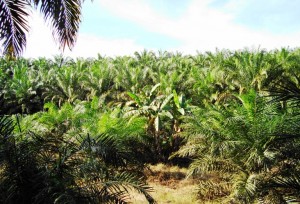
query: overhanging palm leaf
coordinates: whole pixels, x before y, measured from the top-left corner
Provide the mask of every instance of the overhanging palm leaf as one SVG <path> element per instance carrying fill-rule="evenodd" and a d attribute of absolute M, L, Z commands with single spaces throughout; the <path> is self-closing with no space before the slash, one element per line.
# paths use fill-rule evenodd
<path fill-rule="evenodd" d="M 40 6 L 40 11 L 44 14 L 45 20 L 49 21 L 53 27 L 53 35 L 55 39 L 59 42 L 60 48 L 64 49 L 66 45 L 70 48 L 72 48 L 76 41 L 79 25 L 81 21 L 80 17 L 81 13 L 81 0 L 33 0 L 35 6 Z"/>
<path fill-rule="evenodd" d="M 54 38 L 59 44 L 62 51 L 67 45 L 70 49 L 75 45 L 80 22 L 82 0 L 0 0 L 0 41 L 3 41 L 2 45 L 3 47 L 3 54 L 13 57 L 21 55 L 26 45 L 26 34 L 29 30 L 29 27 L 26 18 L 29 15 L 28 12 L 32 2 L 36 8 L 38 7 L 46 20 L 52 25 Z"/>
<path fill-rule="evenodd" d="M 29 27 L 28 26 L 26 18 L 28 15 L 28 9 L 29 3 L 25 0 L 0 0 L 0 41 L 3 41 L 3 54 L 7 54 L 13 57 L 21 54 L 26 44 L 26 37 L 25 32 L 28 32 Z"/>

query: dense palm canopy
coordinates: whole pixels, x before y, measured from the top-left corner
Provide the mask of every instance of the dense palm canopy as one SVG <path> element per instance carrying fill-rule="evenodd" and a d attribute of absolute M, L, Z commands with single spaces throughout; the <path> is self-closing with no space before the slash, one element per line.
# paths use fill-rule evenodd
<path fill-rule="evenodd" d="M 146 163 L 167 162 L 165 163 L 189 164 L 190 173 L 199 180 L 199 199 L 220 203 L 286 203 L 299 200 L 300 179 L 300 134 L 299 112 L 300 94 L 300 49 L 283 49 L 271 51 L 225 51 L 213 53 L 209 52 L 192 56 L 162 52 L 157 55 L 151 52 L 136 53 L 133 57 L 127 56 L 111 58 L 99 56 L 95 59 L 75 59 L 56 57 L 51 60 L 43 58 L 29 60 L 20 58 L 14 61 L 0 59 L 0 110 L 0 115 L 10 115 L 16 125 L 12 130 L 10 120 L 0 120 L 0 131 L 10 133 L 9 140 L 3 138 L 0 145 L 1 153 L 10 152 L 8 148 L 14 148 L 18 158 L 23 158 L 24 173 L 33 175 L 37 172 L 44 172 L 46 184 L 53 187 L 55 193 L 76 198 L 79 189 L 84 185 L 92 191 L 81 191 L 98 200 L 104 198 L 92 196 L 97 185 L 109 185 L 118 181 L 116 189 L 111 198 L 128 200 L 122 189 L 135 189 L 145 195 L 149 202 L 154 202 L 149 195 L 142 171 Z M 14 163 L 9 163 L 9 157 L 1 157 L 4 187 L 13 177 L 9 170 Z M 28 150 L 34 159 L 27 160 L 20 149 Z M 63 177 L 58 177 L 55 164 L 61 164 Z M 7 192 L 1 185 L 4 195 L 18 196 L 16 191 Z M 51 182 L 57 178 L 63 185 L 60 189 Z M 68 168 L 73 165 L 81 165 L 83 172 Z M 78 185 L 81 180 L 78 174 L 86 176 L 85 182 Z M 97 183 L 93 182 L 92 178 L 97 178 Z M 40 189 L 45 189 L 42 182 Z M 140 177 L 142 182 L 136 183 Z M 123 181 L 129 183 L 126 187 Z M 28 165 L 35 168 L 28 169 Z M 50 153 L 45 155 L 40 152 Z"/>
<path fill-rule="evenodd" d="M 22 130 L 22 121 L 14 133 L 14 121 L 9 116 L 0 116 L 0 199 L 1 203 L 126 203 L 130 201 L 130 190 L 143 194 L 150 204 L 155 202 L 149 193 L 152 188 L 147 185 L 141 172 L 143 165 L 136 162 L 129 150 L 124 147 L 111 133 L 105 133 L 94 136 L 86 135 L 77 136 L 77 138 L 71 138 L 63 132 L 61 125 L 59 128 L 48 127 L 51 132 L 46 129 L 37 134 L 30 131 Z M 48 115 L 47 117 L 54 125 L 58 118 Z"/>
<path fill-rule="evenodd" d="M 31 8 L 38 8 L 44 16 L 46 21 L 50 22 L 53 31 L 52 33 L 55 39 L 59 44 L 61 49 L 64 49 L 67 45 L 70 49 L 74 46 L 78 32 L 80 21 L 82 0 L 28 0 L 0 0 L 0 42 L 2 42 L 3 51 L 1 52 L 5 55 L 16 56 L 20 56 L 26 45 L 26 35 L 29 30 L 28 18 Z"/>

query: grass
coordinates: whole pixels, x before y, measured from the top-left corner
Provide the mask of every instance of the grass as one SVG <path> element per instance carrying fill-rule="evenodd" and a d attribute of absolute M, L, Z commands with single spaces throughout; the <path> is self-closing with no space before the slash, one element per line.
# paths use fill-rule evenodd
<path fill-rule="evenodd" d="M 197 193 L 197 184 L 195 180 L 191 178 L 186 178 L 187 169 L 183 168 L 180 168 L 176 166 L 169 166 L 162 164 L 154 165 L 149 166 L 149 168 L 146 172 L 148 179 L 148 184 L 154 188 L 154 190 L 151 194 L 157 202 L 159 204 L 165 204 L 169 203 L 176 204 L 189 204 L 202 203 L 197 200 L 196 191 Z M 144 197 L 137 194 L 133 194 L 133 204 L 146 204 L 147 202 Z"/>

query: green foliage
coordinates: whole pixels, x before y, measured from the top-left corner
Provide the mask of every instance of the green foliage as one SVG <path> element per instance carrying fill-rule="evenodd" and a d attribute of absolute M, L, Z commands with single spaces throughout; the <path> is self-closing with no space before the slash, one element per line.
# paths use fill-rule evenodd
<path fill-rule="evenodd" d="M 184 56 L 179 54 L 161 53 L 157 57 L 154 53 L 148 52 L 136 53 L 136 57 L 125 57 L 89 59 L 80 59 L 74 60 L 57 56 L 54 60 L 40 59 L 32 60 L 21 59 L 11 62 L 1 59 L 0 63 L 1 71 L 0 79 L 3 80 L 1 94 L 1 103 L 5 103 L 5 108 L 1 108 L 2 113 L 33 113 L 41 110 L 44 104 L 51 101 L 59 105 L 65 102 L 75 103 L 76 100 L 90 101 L 94 97 L 98 97 L 106 104 L 110 106 L 126 103 L 129 99 L 127 93 L 129 92 L 139 95 L 145 91 L 145 86 L 149 89 L 160 83 L 158 95 L 170 95 L 175 90 L 178 95 L 182 94 L 188 99 L 192 99 L 192 105 L 201 106 L 212 103 L 220 103 L 230 94 L 247 92 L 250 88 L 259 91 L 266 91 L 271 84 L 279 86 L 287 79 L 292 78 L 298 73 L 299 50 L 289 50 L 283 49 L 271 52 L 261 51 L 250 52 L 246 50 L 237 52 L 223 51 L 222 52 L 199 54 L 195 56 Z M 32 108 L 32 102 L 36 108 Z M 7 105 L 9 103 L 14 105 Z"/>
<path fill-rule="evenodd" d="M 180 144 L 180 139 L 176 134 L 181 131 L 179 127 L 180 116 L 185 114 L 185 111 L 189 111 L 189 107 L 188 102 L 185 101 L 183 95 L 178 96 L 174 89 L 172 94 L 165 95 L 160 93 L 159 89 L 162 84 L 157 84 L 151 88 L 149 92 L 146 86 L 143 93 L 139 96 L 131 92 L 126 93 L 133 100 L 126 103 L 127 106 L 124 108 L 125 112 L 124 116 L 132 119 L 138 117 L 143 116 L 148 119 L 147 134 L 151 136 L 154 139 L 153 150 L 157 155 L 157 160 L 166 162 L 169 157 L 171 153 L 177 150 Z"/>
<path fill-rule="evenodd" d="M 299 163 L 299 156 L 297 152 L 300 142 L 298 135 L 296 132 L 299 126 L 298 122 L 298 118 L 293 115 L 278 113 L 276 104 L 268 103 L 266 98 L 260 97 L 253 89 L 249 93 L 238 96 L 239 102 L 230 103 L 225 106 L 213 106 L 202 109 L 195 110 L 194 115 L 186 117 L 185 133 L 187 140 L 187 144 L 177 153 L 183 156 L 191 156 L 194 160 L 190 167 L 191 174 L 215 172 L 216 171 L 231 174 L 231 194 L 223 195 L 229 200 L 239 203 L 252 203 L 255 199 L 267 197 L 267 191 L 277 192 L 278 199 L 284 199 L 284 195 L 290 194 L 284 191 L 278 191 L 277 185 L 269 185 L 274 182 L 272 177 L 283 175 L 290 177 L 292 174 L 285 172 L 291 167 L 281 166 L 286 162 L 298 169 Z M 201 188 L 204 188 L 206 184 L 200 183 Z M 292 120 L 294 127 L 290 127 Z M 207 198 L 212 198 L 209 193 Z M 293 139 L 293 145 L 290 143 Z M 294 187 L 288 187 L 295 190 Z"/>
<path fill-rule="evenodd" d="M 92 138 L 88 135 L 82 136 L 77 140 L 71 140 L 59 134 L 47 134 L 44 136 L 40 136 L 33 133 L 26 133 L 26 139 L 17 141 L 13 132 L 13 121 L 7 117 L 0 117 L 0 167 L 1 171 L 0 182 L 0 199 L 1 203 L 126 203 L 130 200 L 129 189 L 134 190 L 144 195 L 151 204 L 154 201 L 148 192 L 151 190 L 139 173 L 141 166 L 137 165 L 134 161 L 130 159 L 130 153 L 114 138 L 108 135 L 102 135 Z"/>
<path fill-rule="evenodd" d="M 142 169 L 145 162 L 154 163 L 159 161 L 168 162 L 176 160 L 180 156 L 193 161 L 190 166 L 190 175 L 198 175 L 202 178 L 208 175 L 214 175 L 207 180 L 199 179 L 199 198 L 206 200 L 214 200 L 218 202 L 245 203 L 265 202 L 274 203 L 282 203 L 299 199 L 299 123 L 299 75 L 300 53 L 299 49 L 282 49 L 268 52 L 263 50 L 223 51 L 200 53 L 194 56 L 185 56 L 179 53 L 160 52 L 157 54 L 145 51 L 129 56 L 111 58 L 100 56 L 96 59 L 73 59 L 57 56 L 53 60 L 41 59 L 33 60 L 19 59 L 15 61 L 0 59 L 0 114 L 23 114 L 12 117 L 19 123 L 14 129 L 14 142 L 17 146 L 23 143 L 35 151 L 42 147 L 29 146 L 40 139 L 46 144 L 52 143 L 47 140 L 59 139 L 57 143 L 62 145 L 53 155 L 63 155 L 63 146 L 70 150 L 65 161 L 82 152 L 88 152 L 89 160 L 84 156 L 76 159 L 88 161 L 92 172 L 96 168 L 113 178 L 123 175 L 121 170 L 127 170 L 131 173 Z M 88 192 L 96 192 L 96 185 L 88 174 L 87 179 L 90 184 Z M 34 159 L 23 162 L 35 166 L 45 161 Z M 126 195 L 118 191 L 117 195 L 125 199 Z M 88 143 L 97 147 L 84 149 Z M 32 168 L 33 172 L 41 169 Z M 124 175 L 119 178 L 129 178 Z M 63 184 L 68 181 L 60 180 Z"/>

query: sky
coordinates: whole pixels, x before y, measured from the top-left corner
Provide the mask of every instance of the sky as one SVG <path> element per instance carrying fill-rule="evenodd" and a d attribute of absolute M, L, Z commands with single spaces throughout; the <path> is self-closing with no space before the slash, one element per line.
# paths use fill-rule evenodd
<path fill-rule="evenodd" d="M 98 0 L 90 1 L 86 0 L 83 5 L 82 19 L 76 45 L 71 51 L 67 49 L 62 53 L 54 41 L 49 28 L 39 13 L 33 12 L 29 20 L 31 28 L 26 49 L 23 54 L 24 57 L 52 57 L 59 54 L 75 58 L 80 57 L 95 57 L 99 54 L 105 56 L 131 55 L 136 51 L 140 52 L 144 50 L 157 52 L 162 51 L 179 52 L 185 54 L 194 54 L 198 52 L 213 51 L 225 49 L 235 50 L 240 49 L 274 49 L 299 47 L 300 43 L 300 0 L 179 0 Z"/>

